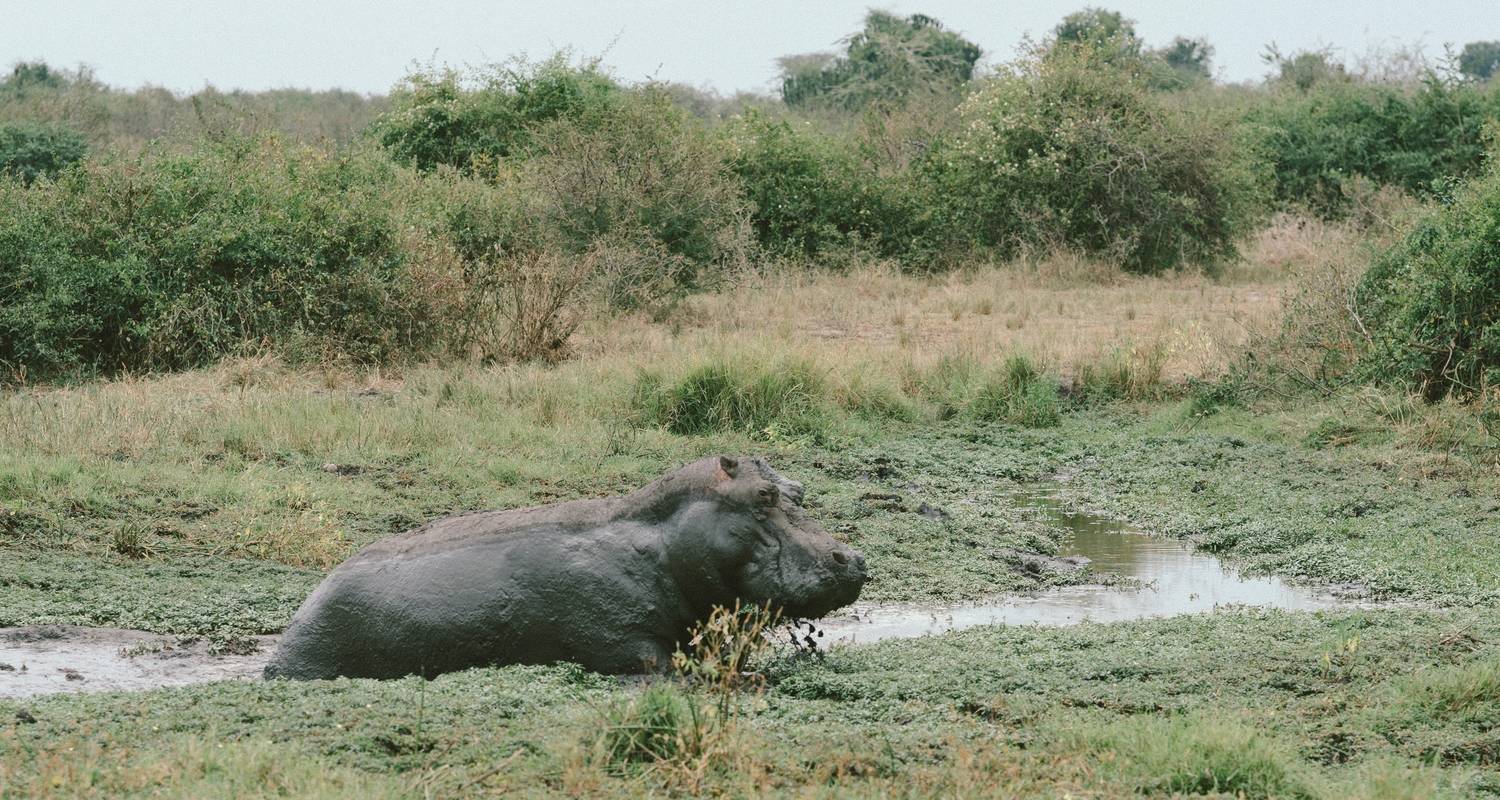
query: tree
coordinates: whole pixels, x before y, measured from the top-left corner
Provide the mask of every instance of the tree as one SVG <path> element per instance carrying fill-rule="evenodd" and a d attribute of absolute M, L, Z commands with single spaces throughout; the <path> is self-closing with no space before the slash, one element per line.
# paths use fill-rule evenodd
<path fill-rule="evenodd" d="M 1108 60 L 1123 57 L 1136 57 L 1142 52 L 1142 42 L 1134 27 L 1134 20 L 1126 18 L 1119 12 L 1092 7 L 1066 15 L 1054 30 L 1054 43 L 1061 45 L 1080 45 L 1092 47 Z"/>
<path fill-rule="evenodd" d="M 815 53 L 781 58 L 783 101 L 792 106 L 826 105 L 854 110 L 876 103 L 902 104 L 917 94 L 950 92 L 969 81 L 982 50 L 955 32 L 947 31 L 937 19 L 919 14 L 903 17 L 881 11 L 872 11 L 866 16 L 863 30 L 847 38 L 844 54 Z"/>
<path fill-rule="evenodd" d="M 1283 54 L 1274 42 L 1268 45 L 1261 57 L 1264 62 L 1276 68 L 1275 81 L 1293 86 L 1302 91 L 1307 91 L 1318 84 L 1332 82 L 1348 82 L 1349 76 L 1343 64 L 1333 60 L 1332 50 L 1326 47 L 1315 50 L 1306 50 L 1287 55 Z"/>
<path fill-rule="evenodd" d="M 1214 48 L 1203 38 L 1174 37 L 1171 44 L 1160 51 L 1160 55 L 1167 64 L 1175 70 L 1196 79 L 1208 79 L 1211 75 L 1211 64 Z"/>
<path fill-rule="evenodd" d="M 43 62 L 19 62 L 14 65 L 10 75 L 0 80 L 0 91 L 4 91 L 17 95 L 21 95 L 32 89 L 60 89 L 69 82 L 66 75 Z"/>
<path fill-rule="evenodd" d="M 1500 41 L 1477 41 L 1466 44 L 1459 57 L 1459 69 L 1463 74 L 1480 81 L 1487 80 L 1500 71 Z"/>

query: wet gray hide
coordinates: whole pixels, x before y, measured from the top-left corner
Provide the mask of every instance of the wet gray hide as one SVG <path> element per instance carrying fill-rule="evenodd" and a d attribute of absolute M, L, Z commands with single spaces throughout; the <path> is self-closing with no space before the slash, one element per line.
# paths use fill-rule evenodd
<path fill-rule="evenodd" d="M 631 673 L 663 669 L 690 629 L 718 606 L 771 603 L 789 617 L 816 617 L 855 601 L 867 577 L 862 555 L 833 538 L 801 509 L 802 486 L 777 474 L 763 459 L 714 456 L 691 463 L 628 495 L 523 509 L 479 512 L 444 518 L 371 544 L 332 571 L 299 608 L 265 671 L 266 676 L 317 680 L 339 676 L 387 678 L 416 674 L 428 676 L 475 666 L 570 661 L 603 673 Z"/>

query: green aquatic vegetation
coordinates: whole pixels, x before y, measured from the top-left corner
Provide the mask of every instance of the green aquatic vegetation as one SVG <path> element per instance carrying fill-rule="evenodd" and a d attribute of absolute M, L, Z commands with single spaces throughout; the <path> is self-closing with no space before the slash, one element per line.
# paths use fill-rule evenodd
<path fill-rule="evenodd" d="M 1363 734 L 1376 719 L 1407 720 L 1412 709 L 1440 708 L 1456 697 L 1475 710 L 1494 693 L 1452 688 L 1489 685 L 1484 664 L 1499 656 L 1500 624 L 1492 617 L 1408 610 L 1330 614 L 1236 613 L 1065 628 L 992 627 L 771 662 L 763 702 L 747 706 L 725 751 L 736 768 L 695 773 L 699 793 L 791 793 L 821 784 L 847 795 L 964 794 L 982 785 L 1027 795 L 1062 790 L 1109 796 L 1176 792 L 1275 797 L 1473 796 L 1493 786 L 1472 759 L 1429 759 L 1431 747 L 1462 748 L 1476 739 L 1472 716 L 1435 714 L 1417 739 Z M 0 773 L 5 785 L 76 794 L 79 786 L 125 785 L 139 763 L 163 765 L 150 784 L 188 794 L 201 783 L 201 752 L 181 745 L 189 739 L 225 747 L 228 762 L 274 749 L 286 775 L 303 775 L 324 766 L 331 781 L 363 782 L 405 795 L 459 796 L 476 779 L 491 791 L 628 796 L 682 789 L 666 771 L 618 770 L 592 746 L 615 710 L 635 706 L 681 728 L 685 688 L 648 687 L 561 666 L 469 670 L 424 680 L 222 683 L 140 693 L 69 695 L 0 702 Z M 1368 665 L 1345 681 L 1324 677 L 1320 660 L 1327 642 L 1358 626 Z M 60 756 L 67 748 L 96 757 L 93 778 L 67 771 Z M 1409 694 L 1428 682 L 1438 686 L 1429 696 Z"/>

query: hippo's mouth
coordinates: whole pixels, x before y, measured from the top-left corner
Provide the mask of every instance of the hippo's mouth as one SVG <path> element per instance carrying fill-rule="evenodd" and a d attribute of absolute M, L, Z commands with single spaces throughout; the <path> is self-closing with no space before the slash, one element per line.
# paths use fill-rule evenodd
<path fill-rule="evenodd" d="M 801 602 L 784 604 L 782 611 L 783 617 L 791 619 L 814 619 L 854 603 L 858 598 L 864 584 L 869 578 L 861 572 L 841 580 L 827 591 Z"/>

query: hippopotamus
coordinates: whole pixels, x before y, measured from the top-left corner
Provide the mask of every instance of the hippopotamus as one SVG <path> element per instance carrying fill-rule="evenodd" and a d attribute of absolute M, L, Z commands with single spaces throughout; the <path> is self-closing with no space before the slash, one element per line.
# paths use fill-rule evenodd
<path fill-rule="evenodd" d="M 267 678 L 326 679 L 339 676 L 379 678 L 438 674 L 477 666 L 573 662 L 600 673 L 640 673 L 666 669 L 675 650 L 716 607 L 768 604 L 786 617 L 814 618 L 855 601 L 867 579 L 864 556 L 831 536 L 802 509 L 803 485 L 780 476 L 762 458 L 714 456 L 688 464 L 627 495 L 520 509 L 476 512 L 443 518 L 370 544 L 333 570 L 298 609 L 265 671 Z"/>

